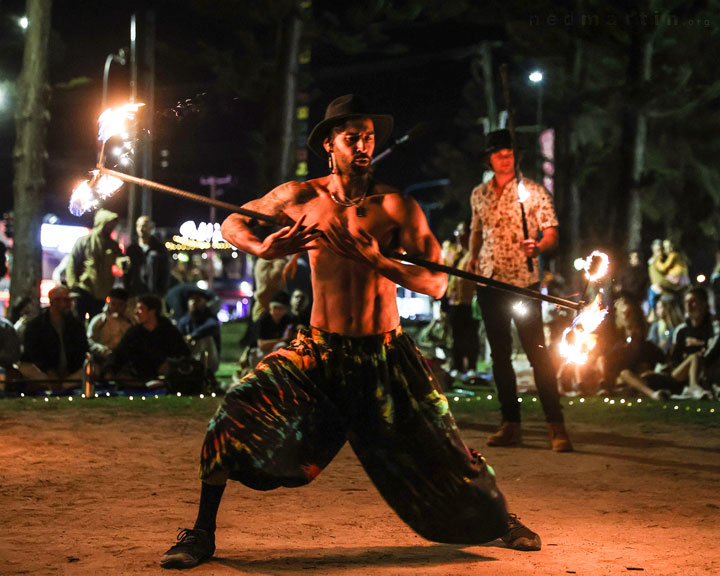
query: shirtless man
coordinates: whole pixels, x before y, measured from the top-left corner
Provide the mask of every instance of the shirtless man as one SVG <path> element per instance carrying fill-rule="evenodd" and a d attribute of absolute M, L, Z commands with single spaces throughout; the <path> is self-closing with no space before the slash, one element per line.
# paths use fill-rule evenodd
<path fill-rule="evenodd" d="M 372 179 L 370 161 L 375 148 L 387 140 L 392 128 L 392 117 L 368 113 L 356 96 L 346 95 L 333 101 L 307 141 L 311 151 L 329 160 L 330 175 L 318 179 L 284 184 L 244 207 L 269 215 L 288 225 L 262 239 L 253 234 L 251 219 L 234 213 L 222 224 L 223 237 L 241 250 L 269 260 L 309 249 L 314 297 L 310 329 L 302 329 L 288 346 L 267 356 L 228 393 L 209 426 L 202 451 L 201 466 L 202 487 L 199 512 L 193 529 L 181 530 L 178 543 L 166 552 L 160 564 L 168 568 L 189 568 L 211 557 L 215 549 L 216 515 L 228 477 L 257 490 L 302 486 L 315 479 L 348 440 L 378 490 L 400 517 L 424 538 L 445 543 L 478 544 L 502 537 L 508 547 L 538 551 L 541 539 L 506 511 L 505 502 L 484 459 L 463 444 L 446 399 L 413 342 L 402 332 L 396 302 L 396 283 L 439 299 L 446 289 L 447 275 L 384 256 L 383 250 L 400 251 L 439 263 L 441 251 L 416 200 Z"/>

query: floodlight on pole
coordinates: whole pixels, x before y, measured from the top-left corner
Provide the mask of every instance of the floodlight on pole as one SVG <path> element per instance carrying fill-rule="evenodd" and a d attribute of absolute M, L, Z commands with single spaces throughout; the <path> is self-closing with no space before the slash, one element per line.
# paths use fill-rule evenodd
<path fill-rule="evenodd" d="M 29 21 L 27 17 L 26 16 L 22 16 L 22 17 L 18 19 L 18 24 L 23 30 L 27 30 L 27 29 L 29 25 Z"/>
<path fill-rule="evenodd" d="M 538 177 L 542 180 L 543 169 L 542 168 L 542 147 L 540 142 L 540 138 L 542 133 L 542 111 L 543 89 L 543 73 L 539 70 L 534 70 L 528 75 L 528 79 L 537 86 L 537 103 L 536 122 L 538 138 L 538 151 Z"/>

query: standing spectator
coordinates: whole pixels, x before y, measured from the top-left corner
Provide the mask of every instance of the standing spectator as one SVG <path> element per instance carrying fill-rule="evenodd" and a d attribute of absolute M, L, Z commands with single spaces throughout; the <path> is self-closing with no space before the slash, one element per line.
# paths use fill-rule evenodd
<path fill-rule="evenodd" d="M 73 301 L 67 288 L 63 286 L 52 288 L 48 295 L 50 303 L 49 307 L 42 310 L 39 315 L 28 322 L 24 340 L 24 348 L 19 370 L 25 378 L 41 380 L 55 380 L 59 381 L 51 388 L 58 389 L 66 389 L 78 386 L 82 373 L 82 368 L 88 348 L 88 344 L 83 323 L 75 318 L 72 313 Z"/>
<path fill-rule="evenodd" d="M 451 352 L 452 366 L 451 376 L 463 375 L 474 378 L 479 350 L 479 321 L 474 318 L 472 310 L 472 301 L 475 294 L 476 283 L 450 274 L 446 294 L 446 312 L 451 334 L 452 348 Z M 455 249 L 449 252 L 450 259 L 445 261 L 444 264 L 454 268 L 465 269 L 472 257 L 468 249 L 469 230 L 465 222 L 460 222 L 454 231 L 455 239 Z"/>
<path fill-rule="evenodd" d="M 681 291 L 688 287 L 690 283 L 688 265 L 688 261 L 684 254 L 677 250 L 673 242 L 668 238 L 663 241 L 663 251 L 666 256 L 664 260 L 655 262 L 655 266 L 665 277 L 671 284 L 676 292 Z"/>
<path fill-rule="evenodd" d="M 98 375 L 102 373 L 102 369 L 107 360 L 119 344 L 124 335 L 132 325 L 126 313 L 128 294 L 125 289 L 117 287 L 110 290 L 106 299 L 106 303 L 102 312 L 91 319 L 87 331 L 90 352 L 99 367 Z"/>
<path fill-rule="evenodd" d="M 538 290 L 540 281 L 538 256 L 554 248 L 558 240 L 558 222 L 550 195 L 543 187 L 528 179 L 523 180 L 527 195 L 522 205 L 526 219 L 529 237 L 524 239 L 511 134 L 507 129 L 488 133 L 485 154 L 494 172 L 492 180 L 478 186 L 472 191 L 471 202 L 473 216 L 471 230 L 469 271 L 521 287 Z M 488 438 L 488 444 L 496 447 L 521 443 L 521 418 L 517 392 L 517 379 L 512 364 L 512 342 L 511 321 L 515 323 L 522 345 L 533 368 L 535 382 L 548 425 L 552 449 L 556 451 L 572 451 L 572 445 L 565 429 L 554 368 L 546 347 L 543 328 L 541 306 L 538 301 L 522 300 L 522 308 L 517 307 L 518 297 L 479 286 L 477 293 L 493 361 L 493 373 L 501 408 L 502 424 L 499 430 Z M 530 272 L 529 258 L 533 266 Z"/>
<path fill-rule="evenodd" d="M 75 301 L 75 315 L 82 320 L 90 319 L 102 311 L 106 297 L 114 283 L 113 266 L 122 255 L 122 251 L 119 245 L 111 236 L 119 221 L 118 214 L 101 208 L 95 215 L 93 229 L 91 233 L 78 239 L 71 250 L 66 269 L 66 280 Z"/>
<path fill-rule="evenodd" d="M 269 305 L 269 311 L 264 313 L 258 320 L 256 324 L 256 328 L 257 346 L 261 353 L 261 357 L 266 355 L 274 350 L 287 344 L 295 336 L 292 333 L 292 317 L 289 313 L 290 301 L 288 294 L 282 291 L 276 293 L 271 297 Z"/>
<path fill-rule="evenodd" d="M 620 292 L 631 298 L 640 305 L 645 301 L 650 284 L 649 276 L 647 267 L 641 261 L 639 251 L 634 250 L 629 253 L 627 262 L 620 272 L 616 288 Z"/>
<path fill-rule="evenodd" d="M 277 292 L 282 291 L 286 288 L 285 271 L 285 267 L 291 261 L 290 257 L 283 257 L 269 260 L 259 258 L 255 260 L 254 271 L 254 279 L 255 283 L 254 292 L 254 303 L 252 309 L 252 321 L 257 322 L 264 313 L 269 311 L 270 300 Z"/>
<path fill-rule="evenodd" d="M 125 279 L 125 287 L 129 293 L 133 297 L 149 293 L 164 298 L 169 286 L 170 271 L 168 251 L 161 240 L 154 235 L 155 225 L 147 216 L 140 216 L 136 222 L 137 242 L 129 245 L 127 249 L 127 256 L 130 261 Z"/>
<path fill-rule="evenodd" d="M 127 377 L 141 384 L 154 381 L 168 373 L 171 360 L 190 357 L 190 351 L 182 335 L 169 319 L 162 314 L 162 300 L 153 294 L 139 296 L 135 309 L 135 315 L 138 323 L 134 325 L 126 332 L 110 358 L 106 370 L 106 380 L 116 376 Z"/>
<path fill-rule="evenodd" d="M 177 326 L 179 331 L 185 338 L 194 357 L 199 360 L 207 359 L 206 367 L 213 374 L 219 369 L 221 341 L 220 325 L 215 314 L 208 308 L 207 296 L 205 291 L 198 289 L 190 294 L 187 305 L 188 309 L 187 313 L 179 319 Z"/>

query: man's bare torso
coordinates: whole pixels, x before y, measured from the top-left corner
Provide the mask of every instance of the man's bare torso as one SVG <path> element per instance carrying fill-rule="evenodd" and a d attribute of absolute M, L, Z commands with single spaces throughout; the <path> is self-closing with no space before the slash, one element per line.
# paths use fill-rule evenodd
<path fill-rule="evenodd" d="M 309 251 L 314 299 L 311 320 L 311 326 L 327 331 L 352 336 L 357 336 L 381 333 L 394 329 L 400 322 L 396 301 L 396 284 L 383 276 L 366 264 L 345 258 L 316 242 L 316 248 Z M 363 202 L 364 216 L 358 216 L 356 208 L 342 206 L 333 201 L 326 188 L 327 177 L 300 183 L 288 183 L 287 198 L 284 213 L 296 221 L 305 214 L 307 227 L 317 222 L 321 229 L 327 220 L 336 218 L 352 232 L 362 229 L 375 238 L 382 249 L 398 250 L 400 219 L 404 209 L 402 196 L 394 188 L 378 183 Z"/>

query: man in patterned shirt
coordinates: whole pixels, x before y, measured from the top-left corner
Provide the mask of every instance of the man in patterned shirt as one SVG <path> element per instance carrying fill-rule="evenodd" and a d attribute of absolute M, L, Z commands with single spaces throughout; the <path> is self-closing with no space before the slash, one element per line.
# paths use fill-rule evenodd
<path fill-rule="evenodd" d="M 538 255 L 554 248 L 558 240 L 558 223 L 550 194 L 540 185 L 527 179 L 522 179 L 526 195 L 523 205 L 529 237 L 525 240 L 511 135 L 507 129 L 488 133 L 485 154 L 495 174 L 491 180 L 476 187 L 471 194 L 472 217 L 469 271 L 523 288 L 539 289 Z M 545 346 L 540 303 L 478 286 L 478 298 L 493 358 L 493 372 L 502 414 L 502 424 L 499 430 L 488 438 L 488 445 L 495 446 L 515 445 L 521 442 L 520 407 L 517 396 L 517 381 L 511 360 L 512 347 L 511 320 L 515 323 L 522 345 L 533 368 L 535 382 L 549 428 L 552 449 L 556 451 L 571 451 L 572 447 L 564 425 L 553 366 Z"/>

